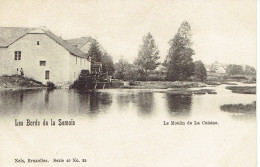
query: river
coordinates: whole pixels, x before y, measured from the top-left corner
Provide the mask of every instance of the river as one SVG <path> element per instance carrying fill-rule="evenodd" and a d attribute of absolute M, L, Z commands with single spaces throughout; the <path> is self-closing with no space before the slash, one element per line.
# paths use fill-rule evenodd
<path fill-rule="evenodd" d="M 208 88 L 216 90 L 217 94 L 195 95 L 177 95 L 168 90 L 140 89 L 105 89 L 89 93 L 73 89 L 37 90 L 22 90 L 16 91 L 0 90 L 0 110 L 1 116 L 0 131 L 5 131 L 0 136 L 0 149 L 6 150 L 6 154 L 0 156 L 2 160 L 0 164 L 7 164 L 14 161 L 9 157 L 32 158 L 42 157 L 47 158 L 51 161 L 54 158 L 70 158 L 75 157 L 88 159 L 86 166 L 128 166 L 141 167 L 176 166 L 180 167 L 185 166 L 212 166 L 232 166 L 256 166 L 256 116 L 251 114 L 237 114 L 221 111 L 220 106 L 224 104 L 249 104 L 256 100 L 256 95 L 240 94 L 233 93 L 225 88 L 226 84 Z M 15 119 L 26 122 L 26 119 L 41 121 L 45 120 L 49 121 L 49 126 L 15 126 Z M 57 121 L 55 126 L 50 125 L 50 119 L 55 120 L 74 121 L 75 126 L 58 126 Z M 173 121 L 179 125 L 164 125 L 165 123 Z M 56 166 L 53 162 L 43 166 Z M 218 122 L 211 126 L 210 122 Z M 21 166 L 21 164 L 13 164 L 13 166 Z M 66 163 L 61 166 L 70 166 Z M 191 126 L 187 122 L 192 122 Z M 81 163 L 76 166 L 84 165 Z M 11 144 L 2 144 L 7 142 Z"/>

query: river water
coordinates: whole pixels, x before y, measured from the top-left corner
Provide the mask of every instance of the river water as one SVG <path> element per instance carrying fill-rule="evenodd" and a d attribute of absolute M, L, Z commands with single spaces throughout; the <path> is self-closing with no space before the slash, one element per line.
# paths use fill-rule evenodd
<path fill-rule="evenodd" d="M 86 92 L 75 90 L 62 89 L 48 90 L 26 90 L 20 91 L 0 90 L 0 112 L 1 116 L 0 131 L 4 131 L 0 136 L 0 150 L 6 150 L 5 153 L 0 152 L 0 166 L 10 166 L 10 161 L 13 166 L 42 166 L 38 164 L 18 164 L 13 162 L 16 157 L 25 159 L 32 158 L 47 158 L 50 162 L 42 165 L 47 166 L 129 166 L 140 167 L 195 166 L 201 167 L 206 166 L 232 166 L 256 166 L 256 116 L 251 114 L 237 114 L 221 111 L 220 106 L 224 104 L 249 104 L 256 100 L 256 95 L 237 94 L 225 89 L 226 84 L 209 88 L 215 90 L 218 94 L 194 95 L 175 95 L 170 90 L 110 89 L 105 89 L 94 92 Z M 87 159 L 87 163 L 53 163 L 52 158 L 61 158 L 66 159 L 70 158 Z M 75 126 L 58 126 L 59 120 L 75 122 Z M 25 126 L 27 119 L 40 122 L 41 126 Z M 24 126 L 15 126 L 15 120 L 24 122 Z M 48 126 L 41 125 L 44 119 L 49 122 Z M 56 126 L 51 126 L 51 120 L 56 121 Z M 171 126 L 171 120 L 177 124 Z M 214 126 L 209 122 L 218 122 Z M 168 121 L 170 125 L 164 125 Z M 191 126 L 188 122 L 192 122 Z"/>

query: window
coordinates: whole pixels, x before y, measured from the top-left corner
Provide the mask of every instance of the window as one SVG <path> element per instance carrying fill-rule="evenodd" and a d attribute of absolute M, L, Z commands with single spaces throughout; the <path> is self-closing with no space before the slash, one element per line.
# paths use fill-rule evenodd
<path fill-rule="evenodd" d="M 80 59 L 80 65 L 82 65 L 82 59 Z"/>
<path fill-rule="evenodd" d="M 37 41 L 37 45 L 40 45 L 40 41 Z"/>
<path fill-rule="evenodd" d="M 76 65 L 77 63 L 77 57 L 76 59 Z"/>
<path fill-rule="evenodd" d="M 46 66 L 46 61 L 40 61 L 40 66 Z"/>
<path fill-rule="evenodd" d="M 50 73 L 47 69 L 45 72 L 45 79 L 49 79 L 50 77 Z"/>
<path fill-rule="evenodd" d="M 15 55 L 14 60 L 21 60 L 21 51 L 15 51 L 14 53 Z"/>

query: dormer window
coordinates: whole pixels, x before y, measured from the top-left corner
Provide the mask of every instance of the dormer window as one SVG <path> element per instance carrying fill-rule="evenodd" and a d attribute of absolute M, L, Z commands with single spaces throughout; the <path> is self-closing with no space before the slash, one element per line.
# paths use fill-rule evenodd
<path fill-rule="evenodd" d="M 37 41 L 37 45 L 40 45 L 40 41 Z"/>

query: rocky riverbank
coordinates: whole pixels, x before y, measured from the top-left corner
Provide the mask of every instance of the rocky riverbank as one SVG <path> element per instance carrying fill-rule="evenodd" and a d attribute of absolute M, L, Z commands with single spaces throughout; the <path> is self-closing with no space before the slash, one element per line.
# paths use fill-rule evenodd
<path fill-rule="evenodd" d="M 13 75 L 11 76 L 1 76 L 0 79 L 0 89 L 8 89 L 12 90 L 13 89 L 33 89 L 42 88 L 46 87 L 46 86 L 39 82 L 29 78 L 23 77 L 19 75 Z"/>

